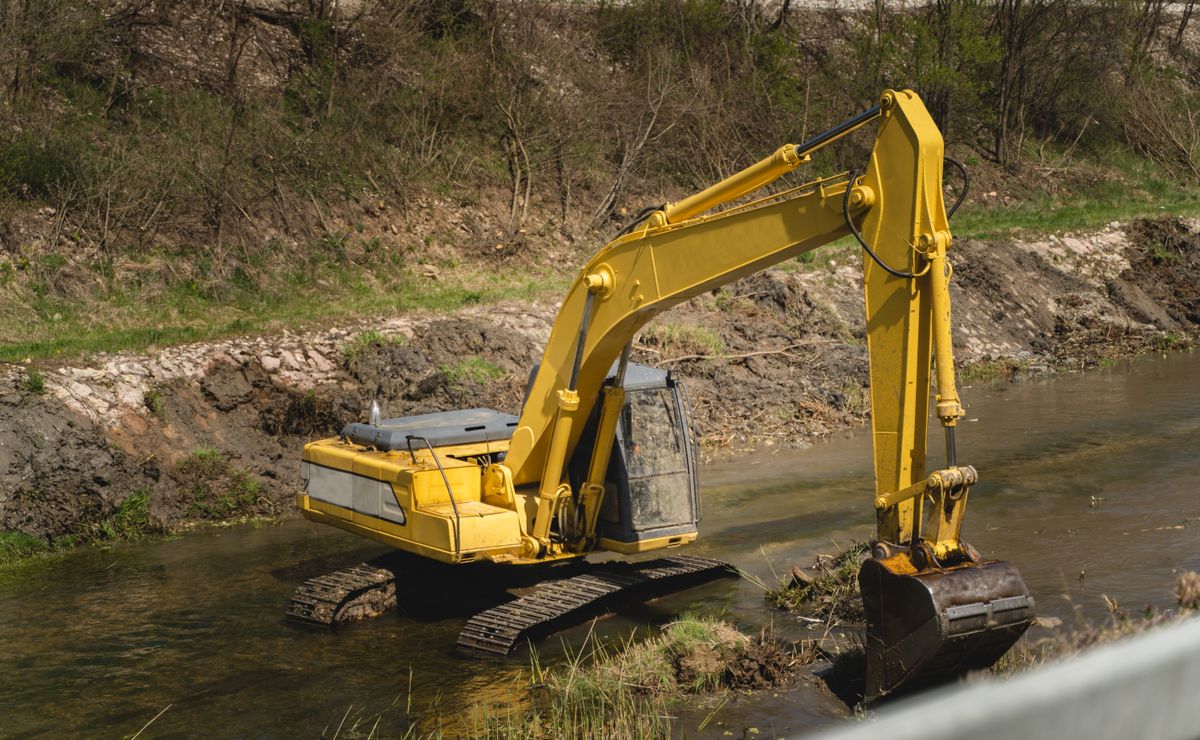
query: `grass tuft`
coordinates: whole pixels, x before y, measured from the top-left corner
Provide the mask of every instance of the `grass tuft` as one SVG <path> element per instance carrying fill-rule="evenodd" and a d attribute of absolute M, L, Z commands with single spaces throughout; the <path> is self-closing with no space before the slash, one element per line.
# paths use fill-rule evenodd
<path fill-rule="evenodd" d="M 1011 379 L 1029 367 L 1028 363 L 1006 358 L 974 363 L 966 366 L 958 372 L 959 381 L 965 384 L 990 381 L 1001 378 Z"/>
<path fill-rule="evenodd" d="M 155 416 L 160 416 L 164 408 L 164 401 L 163 394 L 157 390 L 150 390 L 145 393 L 144 398 L 144 403 L 147 409 Z"/>
<path fill-rule="evenodd" d="M 375 330 L 367 330 L 352 337 L 343 345 L 342 350 L 343 357 L 349 362 L 358 358 L 371 349 L 386 346 L 404 346 L 408 340 L 402 333 L 386 337 Z"/>
<path fill-rule="evenodd" d="M 637 643 L 631 637 L 613 649 L 591 636 L 563 662 L 548 668 L 541 665 L 535 652 L 531 658 L 530 689 L 524 700 L 508 704 L 475 705 L 463 733 L 439 727 L 423 730 L 425 718 L 412 714 L 411 699 L 403 704 L 398 697 L 384 712 L 370 714 L 350 708 L 336 722 L 339 737 L 363 737 L 374 731 L 385 714 L 403 711 L 409 729 L 404 738 L 438 738 L 463 735 L 482 738 L 548 738 L 552 737 L 665 738 L 679 735 L 672 722 L 673 706 L 710 692 L 778 686 L 791 679 L 797 669 L 817 657 L 814 648 L 799 652 L 781 644 L 766 632 L 752 638 L 723 621 L 686 615 L 664 627 L 660 635 Z"/>
<path fill-rule="evenodd" d="M 262 498 L 262 485 L 251 477 L 248 471 L 232 464 L 221 450 L 210 448 L 202 448 L 194 451 L 184 458 L 176 467 L 175 475 L 192 511 L 209 520 L 221 521 L 240 516 L 252 515 Z"/>
<path fill-rule="evenodd" d="M 506 373 L 503 369 L 487 360 L 477 356 L 469 356 L 451 365 L 441 365 L 440 370 L 452 384 L 461 384 L 467 381 L 482 384 L 505 377 Z"/>
<path fill-rule="evenodd" d="M 6 566 L 51 551 L 54 547 L 45 540 L 31 536 L 23 532 L 17 531 L 0 532 L 0 566 Z"/>
<path fill-rule="evenodd" d="M 42 372 L 35 366 L 32 365 L 27 368 L 25 377 L 20 386 L 26 391 L 38 395 L 40 395 L 45 392 L 45 381 Z"/>
<path fill-rule="evenodd" d="M 150 495 L 145 488 L 127 496 L 112 515 L 92 525 L 86 539 L 92 541 L 136 540 L 152 533 L 160 532 L 162 529 L 152 517 L 149 509 Z"/>
<path fill-rule="evenodd" d="M 807 572 L 798 568 L 793 569 L 791 579 L 766 592 L 765 599 L 773 606 L 790 611 L 804 612 L 826 623 L 841 621 L 861 622 L 865 619 L 857 577 L 862 562 L 869 555 L 870 547 L 866 542 L 854 542 L 844 551 L 834 556 L 819 555 L 813 566 Z"/>

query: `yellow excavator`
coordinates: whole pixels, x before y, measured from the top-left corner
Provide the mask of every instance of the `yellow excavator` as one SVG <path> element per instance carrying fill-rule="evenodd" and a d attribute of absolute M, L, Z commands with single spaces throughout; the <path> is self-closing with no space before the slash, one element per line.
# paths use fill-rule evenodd
<path fill-rule="evenodd" d="M 858 575 L 867 616 L 867 699 L 992 664 L 1007 650 L 1033 619 L 1033 600 L 1013 565 L 984 559 L 959 536 L 975 469 L 957 462 L 954 431 L 964 412 L 955 386 L 949 292 L 951 231 L 943 197 L 944 140 L 916 92 L 888 90 L 874 107 L 800 145 L 784 145 L 764 160 L 682 201 L 646 210 L 584 265 L 564 299 L 540 364 L 533 369 L 520 417 L 484 408 L 382 420 L 376 405 L 368 422 L 348 424 L 340 436 L 309 443 L 304 449 L 298 506 L 305 516 L 460 570 L 576 563 L 580 570 L 540 572 L 548 582 L 470 618 L 457 643 L 464 651 L 506 654 L 525 641 L 623 596 L 646 597 L 728 572 L 725 563 L 683 555 L 631 562 L 584 565 L 584 557 L 599 551 L 632 554 L 679 547 L 696 540 L 700 511 L 697 464 L 687 396 L 674 374 L 629 362 L 632 340 L 647 321 L 681 302 L 849 235 L 863 248 L 877 521 L 875 544 Z M 288 610 L 291 618 L 329 625 L 375 613 L 396 602 L 396 570 L 370 563 L 312 579 L 297 589 Z M 810 160 L 813 151 L 875 123 L 875 144 L 867 167 L 776 190 L 767 187 Z M 931 383 L 936 369 L 936 416 L 945 432 L 946 468 L 925 471 Z"/>

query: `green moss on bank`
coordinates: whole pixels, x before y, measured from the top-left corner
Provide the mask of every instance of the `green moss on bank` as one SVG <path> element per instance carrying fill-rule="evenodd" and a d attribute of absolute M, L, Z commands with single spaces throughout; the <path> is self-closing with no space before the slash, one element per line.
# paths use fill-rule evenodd
<path fill-rule="evenodd" d="M 484 305 L 506 300 L 532 300 L 564 291 L 568 277 L 541 272 L 486 274 L 481 270 L 462 270 L 434 280 L 416 277 L 404 270 L 372 270 L 349 263 L 340 267 L 328 265 L 312 280 L 264 274 L 251 285 L 202 289 L 157 290 L 112 286 L 99 288 L 79 298 L 36 300 L 32 295 L 0 300 L 0 361 L 19 362 L 29 357 L 69 359 L 90 353 L 136 350 L 246 334 L 304 330 L 338 321 L 393 315 L 410 311 L 448 312 L 472 305 Z"/>
<path fill-rule="evenodd" d="M 150 492 L 143 489 L 127 495 L 112 513 L 83 527 L 79 533 L 48 539 L 35 537 L 19 531 L 0 532 L 0 571 L 12 570 L 39 558 L 70 552 L 80 546 L 139 540 L 145 537 L 164 533 L 167 529 L 150 513 Z"/>

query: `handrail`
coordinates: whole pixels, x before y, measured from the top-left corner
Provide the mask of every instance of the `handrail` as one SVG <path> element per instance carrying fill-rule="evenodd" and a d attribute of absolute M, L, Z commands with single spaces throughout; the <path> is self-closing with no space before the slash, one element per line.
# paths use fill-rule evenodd
<path fill-rule="evenodd" d="M 423 436 L 413 435 L 407 435 L 406 440 L 408 449 L 414 465 L 416 460 L 412 447 L 412 443 L 414 439 L 422 441 L 430 453 L 442 477 L 455 517 L 455 557 L 461 557 L 461 542 L 460 535 L 461 519 L 446 472 L 429 440 Z"/>

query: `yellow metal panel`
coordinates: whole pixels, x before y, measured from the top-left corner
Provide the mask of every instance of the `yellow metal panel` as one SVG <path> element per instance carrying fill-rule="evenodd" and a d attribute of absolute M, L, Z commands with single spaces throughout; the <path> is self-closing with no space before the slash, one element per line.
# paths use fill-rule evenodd
<path fill-rule="evenodd" d="M 639 541 L 632 543 L 626 543 L 601 537 L 598 542 L 599 548 L 603 550 L 624 554 L 633 554 L 689 544 L 697 539 L 697 533 L 684 534 Z"/>
<path fill-rule="evenodd" d="M 477 466 L 461 463 L 455 466 L 447 465 L 447 461 L 443 460 L 446 477 L 450 485 L 449 493 L 441 472 L 436 468 L 412 471 L 401 475 L 401 482 L 410 482 L 416 508 L 426 508 L 450 503 L 452 493 L 455 503 L 463 503 L 480 500 L 481 471 Z"/>
<path fill-rule="evenodd" d="M 903 489 L 924 478 L 932 344 L 931 299 L 928 274 L 910 280 L 890 275 L 864 253 L 864 277 L 870 369 L 874 461 L 877 495 Z M 885 112 L 865 182 L 878 198 L 863 220 L 862 233 L 884 263 L 897 270 L 920 272 L 925 260 L 914 250 L 921 234 L 947 230 L 941 186 L 943 143 L 935 124 L 914 92 L 894 93 L 894 102 Z M 920 506 L 919 497 L 878 512 L 878 536 L 893 542 L 908 542 L 913 534 L 914 506 Z"/>
<path fill-rule="evenodd" d="M 304 460 L 327 467 L 352 473 L 355 458 L 366 449 L 359 446 L 343 443 L 338 438 L 331 438 L 309 443 L 305 446 L 303 454 Z"/>
<path fill-rule="evenodd" d="M 412 513 L 407 526 L 374 517 L 363 517 L 347 509 L 314 499 L 302 493 L 297 495 L 297 504 L 306 518 L 343 529 L 384 543 L 392 547 L 446 562 L 454 562 L 453 514 L 448 506 L 437 508 L 434 512 L 418 511 Z M 460 508 L 462 553 L 470 558 L 494 557 L 508 562 L 516 556 L 520 543 L 520 527 L 515 512 L 474 502 Z"/>
<path fill-rule="evenodd" d="M 457 506 L 457 521 L 460 526 L 461 548 L 466 551 L 517 547 L 520 543 L 520 530 L 517 514 L 513 511 L 478 502 L 466 502 Z M 453 537 L 452 527 L 455 521 L 455 511 L 450 505 L 443 505 L 420 511 L 420 518 L 438 518 L 450 525 L 446 530 L 450 545 L 446 549 L 452 549 Z"/>

